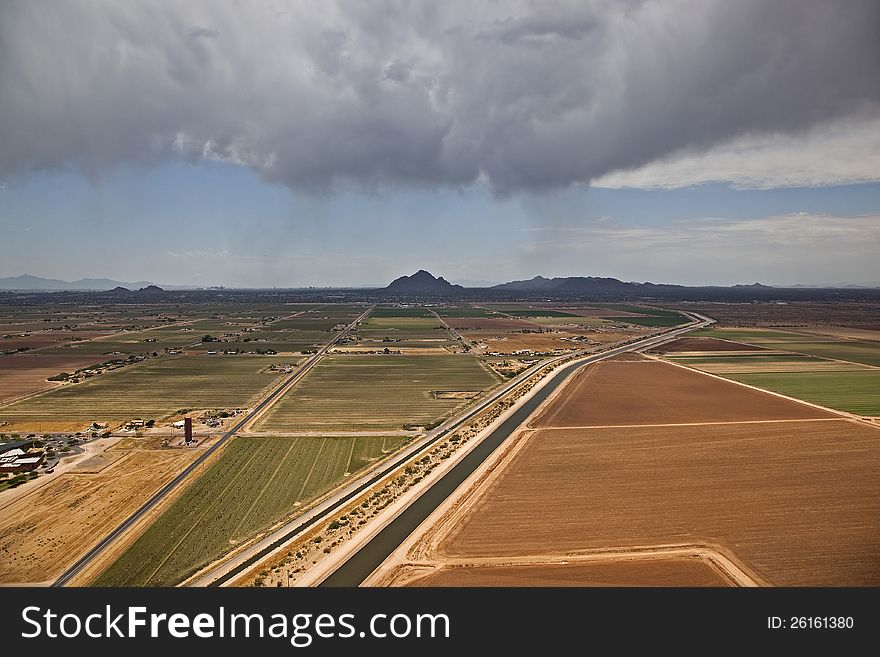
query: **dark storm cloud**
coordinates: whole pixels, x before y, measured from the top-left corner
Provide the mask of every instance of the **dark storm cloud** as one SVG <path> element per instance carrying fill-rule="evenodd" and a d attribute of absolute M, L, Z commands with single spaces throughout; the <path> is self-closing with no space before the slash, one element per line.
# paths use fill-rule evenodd
<path fill-rule="evenodd" d="M 170 157 L 229 159 L 253 167 L 265 179 L 297 188 L 460 185 L 483 179 L 501 193 L 587 182 L 611 171 L 636 167 L 682 150 L 702 150 L 740 135 L 794 134 L 845 116 L 877 116 L 880 103 L 880 4 L 874 0 L 831 0 L 494 3 L 316 2 L 312 3 L 128 2 L 85 0 L 47 4 L 12 0 L 0 7 L 0 178 L 40 169 L 69 168 L 95 174 L 122 163 L 153 164 Z"/>

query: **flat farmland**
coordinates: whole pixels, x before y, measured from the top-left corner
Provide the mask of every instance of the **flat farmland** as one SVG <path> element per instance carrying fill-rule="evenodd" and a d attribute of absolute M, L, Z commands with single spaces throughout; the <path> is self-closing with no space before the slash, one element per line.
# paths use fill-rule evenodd
<path fill-rule="evenodd" d="M 235 356 L 179 356 L 151 360 L 94 377 L 77 384 L 70 384 L 0 408 L 0 420 L 18 427 L 41 427 L 45 430 L 64 430 L 97 421 L 116 423 L 133 418 L 160 419 L 182 408 L 207 409 L 244 408 L 283 375 L 264 371 L 271 364 L 280 363 L 291 364 L 291 357 Z"/>
<path fill-rule="evenodd" d="M 425 347 L 434 347 L 439 349 L 456 341 L 440 320 L 433 316 L 427 317 L 370 317 L 358 327 L 357 334 L 360 344 L 372 344 L 379 343 L 383 346 L 394 347 L 398 346 Z M 393 344 L 386 344 L 389 340 Z"/>
<path fill-rule="evenodd" d="M 350 324 L 358 315 L 349 316 L 322 318 L 317 318 L 306 316 L 280 320 L 268 325 L 268 328 L 273 331 L 280 331 L 291 329 L 306 331 L 329 333 L 333 327 L 342 324 Z"/>
<path fill-rule="evenodd" d="M 4 404 L 15 398 L 59 385 L 46 379 L 62 372 L 71 372 L 106 360 L 98 356 L 18 354 L 0 357 L 0 399 Z"/>
<path fill-rule="evenodd" d="M 451 318 L 483 318 L 495 316 L 495 312 L 485 308 L 469 307 L 442 307 L 433 309 L 444 319 Z"/>
<path fill-rule="evenodd" d="M 406 439 L 401 437 L 364 436 L 360 437 L 246 437 L 238 436 L 225 448 L 220 459 L 188 487 L 150 527 L 93 584 L 101 586 L 168 586 L 177 583 L 250 537 L 283 519 L 303 504 L 329 490 L 349 475 L 402 446 Z"/>
<path fill-rule="evenodd" d="M 721 422 L 836 417 L 830 413 L 790 401 L 784 400 L 659 361 L 610 359 L 582 368 L 543 412 L 533 422 L 534 427 L 556 427 L 610 425 L 633 425 L 653 423 Z"/>
<path fill-rule="evenodd" d="M 136 450 L 119 450 L 115 447 L 107 451 L 107 455 L 120 451 L 125 455 L 97 473 L 66 473 L 0 508 L 0 584 L 35 583 L 55 579 L 103 536 L 114 528 L 195 458 L 199 452 L 192 449 Z"/>
<path fill-rule="evenodd" d="M 727 378 L 839 410 L 865 416 L 880 416 L 880 369 L 864 369 L 859 371 L 820 371 L 724 374 Z"/>
<path fill-rule="evenodd" d="M 696 355 L 666 356 L 669 360 L 703 371 L 725 376 L 729 374 L 753 373 L 791 372 L 850 371 L 878 370 L 862 364 L 823 359 L 813 356 L 783 353 L 764 356 L 754 356 Z"/>
<path fill-rule="evenodd" d="M 664 344 L 652 349 L 653 352 L 658 353 L 695 352 L 708 351 L 752 351 L 764 349 L 763 347 L 756 346 L 733 341 L 707 337 L 683 337 Z"/>
<path fill-rule="evenodd" d="M 9 337 L 0 338 L 0 351 L 24 348 L 33 350 L 55 345 L 91 339 L 110 334 L 106 331 L 39 331 L 22 336 L 13 334 Z"/>
<path fill-rule="evenodd" d="M 570 350 L 584 348 L 586 344 L 578 340 L 584 337 L 596 342 L 609 342 L 632 336 L 636 333 L 616 332 L 588 332 L 560 331 L 532 333 L 484 331 L 462 331 L 462 335 L 472 342 L 487 344 L 486 351 L 504 354 L 512 354 L 517 351 L 524 350 L 529 350 L 540 353 L 551 353 L 555 350 Z"/>
<path fill-rule="evenodd" d="M 369 317 L 376 318 L 411 317 L 420 318 L 433 318 L 434 316 L 428 308 L 420 307 L 395 307 L 389 308 L 379 307 L 372 310 Z"/>
<path fill-rule="evenodd" d="M 799 332 L 804 333 L 836 338 L 841 338 L 862 341 L 880 341 L 880 330 L 875 330 L 859 328 L 837 327 L 821 327 L 819 328 L 809 328 L 799 329 Z"/>
<path fill-rule="evenodd" d="M 495 385 L 501 380 L 471 355 L 451 355 L 425 356 L 333 355 L 325 358 L 275 404 L 258 423 L 254 430 L 275 432 L 310 430 L 329 431 L 402 429 L 404 425 L 428 425 L 451 413 L 462 404 L 461 400 L 434 398 L 433 392 L 466 391 L 483 391 Z"/>
<path fill-rule="evenodd" d="M 539 327 L 534 323 L 523 320 L 504 317 L 478 318 L 457 318 L 449 318 L 444 320 L 451 328 L 461 330 L 469 329 L 474 330 L 507 331 L 526 329 L 536 330 Z"/>
<path fill-rule="evenodd" d="M 467 516 L 458 518 L 438 547 L 439 553 L 449 559 L 503 557 L 542 554 L 573 554 L 592 549 L 631 549 L 670 544 L 703 544 L 720 549 L 761 580 L 776 585 L 877 585 L 880 581 L 880 530 L 876 522 L 880 509 L 880 471 L 875 467 L 880 453 L 877 429 L 844 419 L 825 422 L 793 422 L 676 427 L 594 428 L 536 432 L 512 461 L 473 503 Z"/>
<path fill-rule="evenodd" d="M 654 559 L 612 560 L 539 564 L 442 566 L 435 572 L 406 583 L 409 587 L 541 587 L 666 586 L 710 587 L 729 586 L 729 581 L 717 570 L 703 559 Z"/>
<path fill-rule="evenodd" d="M 778 348 L 796 352 L 818 356 L 826 358 L 836 359 L 876 366 L 880 366 L 880 343 L 848 342 L 787 342 L 783 345 L 779 345 Z"/>

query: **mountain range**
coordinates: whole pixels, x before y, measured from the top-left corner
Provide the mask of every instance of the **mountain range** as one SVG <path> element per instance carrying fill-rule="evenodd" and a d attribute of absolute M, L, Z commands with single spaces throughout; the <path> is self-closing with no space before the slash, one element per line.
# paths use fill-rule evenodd
<path fill-rule="evenodd" d="M 19 276 L 0 278 L 0 290 L 18 291 L 108 291 L 117 288 L 125 288 L 129 290 L 137 290 L 150 287 L 158 287 L 148 281 L 124 282 L 103 278 L 84 278 L 74 281 L 68 281 L 46 278 L 27 274 Z"/>

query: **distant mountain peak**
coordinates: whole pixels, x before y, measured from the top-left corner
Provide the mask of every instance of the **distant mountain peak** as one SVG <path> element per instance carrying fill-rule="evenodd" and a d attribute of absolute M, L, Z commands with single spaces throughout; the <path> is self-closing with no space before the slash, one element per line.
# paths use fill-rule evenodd
<path fill-rule="evenodd" d="M 420 269 L 410 276 L 401 276 L 390 283 L 385 289 L 388 294 L 402 296 L 418 295 L 437 296 L 446 295 L 463 290 L 463 286 L 451 284 L 442 277 L 435 277 L 429 272 Z"/>

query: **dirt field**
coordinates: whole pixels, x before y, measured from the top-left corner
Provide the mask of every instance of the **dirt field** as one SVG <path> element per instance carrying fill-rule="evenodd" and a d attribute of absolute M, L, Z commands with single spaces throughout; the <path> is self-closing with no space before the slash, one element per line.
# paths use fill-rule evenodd
<path fill-rule="evenodd" d="M 663 362 L 644 359 L 640 361 L 609 360 L 582 369 L 551 404 L 531 424 L 536 427 L 568 427 L 606 425 L 632 425 L 662 423 L 722 422 L 834 417 L 832 414 L 699 374 Z"/>
<path fill-rule="evenodd" d="M 54 376 L 64 371 L 68 372 L 104 361 L 106 358 L 101 356 L 15 354 L 0 357 L 0 397 L 4 403 L 27 394 L 50 388 L 58 384 L 45 380 L 50 376 Z"/>
<path fill-rule="evenodd" d="M 111 530 L 200 453 L 196 450 L 168 450 L 132 450 L 124 457 L 93 474 L 84 474 L 82 470 L 95 469 L 84 464 L 79 473 L 68 473 L 0 508 L 0 584 L 47 581 L 56 578 L 94 543 Z M 114 447 L 108 451 L 108 456 L 119 448 Z"/>
<path fill-rule="evenodd" d="M 700 338 L 687 337 L 677 339 L 651 350 L 656 353 L 699 352 L 732 351 L 754 351 L 764 349 L 762 347 L 713 338 Z"/>
<path fill-rule="evenodd" d="M 695 587 L 728 586 L 730 582 L 706 561 L 694 559 L 646 559 L 627 561 L 597 561 L 580 563 L 507 565 L 503 566 L 467 566 L 443 567 L 428 575 L 408 582 L 405 586 L 418 587 L 486 587 L 509 586 L 525 587 L 634 586 L 691 586 Z"/>
<path fill-rule="evenodd" d="M 876 466 L 880 453 L 877 429 L 844 419 L 825 422 L 789 422 L 678 427 L 633 427 L 625 429 L 585 429 L 536 432 L 508 466 L 477 498 L 469 512 L 455 520 L 437 552 L 447 559 L 510 557 L 540 554 L 576 554 L 583 550 L 688 543 L 719 545 L 759 579 L 775 585 L 880 585 L 880 473 Z"/>

